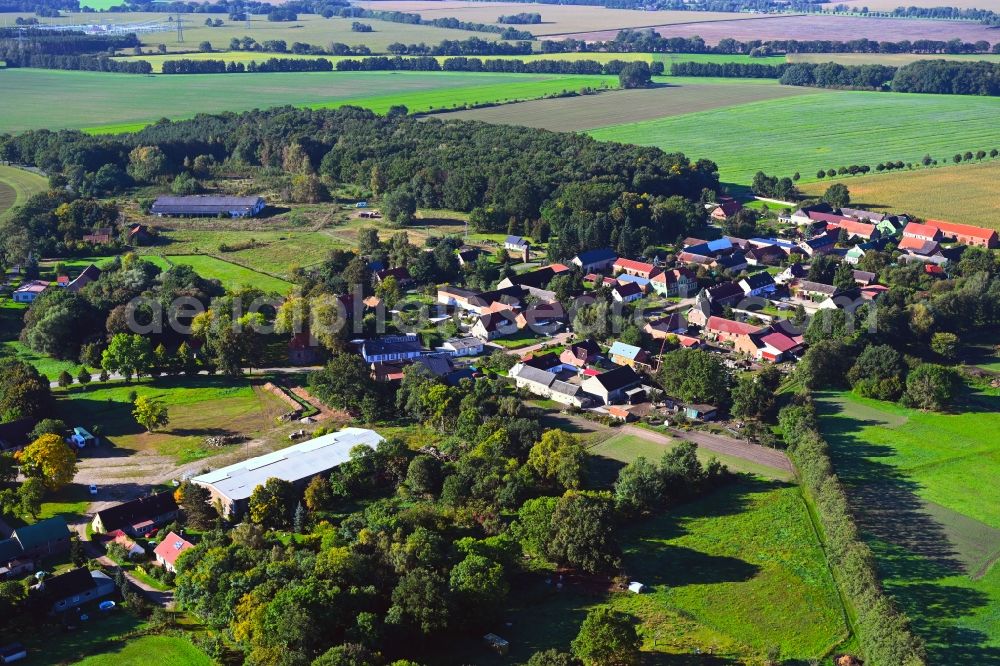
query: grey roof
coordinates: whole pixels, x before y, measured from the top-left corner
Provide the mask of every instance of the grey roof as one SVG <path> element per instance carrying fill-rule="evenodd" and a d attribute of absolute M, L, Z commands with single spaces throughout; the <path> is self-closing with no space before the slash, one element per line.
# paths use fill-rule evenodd
<path fill-rule="evenodd" d="M 586 265 L 613 260 L 617 258 L 617 254 L 609 248 L 601 248 L 599 249 L 591 250 L 580 253 L 576 258 L 580 261 L 582 265 Z"/>
<path fill-rule="evenodd" d="M 362 345 L 362 353 L 365 357 L 397 353 L 412 353 L 421 351 L 421 344 L 416 335 L 407 335 L 405 336 L 389 336 L 364 341 Z"/>
<path fill-rule="evenodd" d="M 235 212 L 241 214 L 247 214 L 264 201 L 260 196 L 243 197 L 235 196 L 195 195 L 191 196 L 162 196 L 157 198 L 150 209 L 154 213 L 206 215 Z"/>
<path fill-rule="evenodd" d="M 568 396 L 576 396 L 584 392 L 582 388 L 578 385 L 568 383 L 557 379 L 550 385 L 550 390 Z"/>
<path fill-rule="evenodd" d="M 771 275 L 765 271 L 759 271 L 759 272 L 746 276 L 743 280 L 749 287 L 752 290 L 770 285 L 774 285 L 774 281 Z"/>
<path fill-rule="evenodd" d="M 876 277 L 876 273 L 858 270 L 853 270 L 852 272 L 854 280 L 859 280 L 869 282 L 874 281 Z"/>
<path fill-rule="evenodd" d="M 830 295 L 834 295 L 837 291 L 836 287 L 828 284 L 804 280 L 802 280 L 797 285 L 800 290 L 826 294 Z"/>
<path fill-rule="evenodd" d="M 603 373 L 594 377 L 606 390 L 613 391 L 639 383 L 642 379 L 631 367 L 626 365 Z"/>
<path fill-rule="evenodd" d="M 330 470 L 350 460 L 350 450 L 360 445 L 376 448 L 383 438 L 373 430 L 350 427 L 290 446 L 275 452 L 253 458 L 192 478 L 192 482 L 211 487 L 231 500 L 247 499 L 255 488 L 271 478 L 279 478 L 293 483 Z"/>
<path fill-rule="evenodd" d="M 529 245 L 529 242 L 519 236 L 508 235 L 504 241 L 505 245 L 514 245 L 520 247 L 524 247 Z"/>
<path fill-rule="evenodd" d="M 551 372 L 530 366 L 522 364 L 512 368 L 511 376 L 540 384 L 547 387 L 551 385 L 556 379 L 556 375 Z"/>
<path fill-rule="evenodd" d="M 449 345 L 456 350 L 472 349 L 481 347 L 483 346 L 483 342 L 477 338 L 471 337 L 466 337 L 466 338 L 446 340 L 444 344 Z"/>
<path fill-rule="evenodd" d="M 840 213 L 841 215 L 854 218 L 860 220 L 866 219 L 872 222 L 879 222 L 890 216 L 885 215 L 887 214 L 868 211 L 861 209 L 845 208 L 841 208 Z"/>

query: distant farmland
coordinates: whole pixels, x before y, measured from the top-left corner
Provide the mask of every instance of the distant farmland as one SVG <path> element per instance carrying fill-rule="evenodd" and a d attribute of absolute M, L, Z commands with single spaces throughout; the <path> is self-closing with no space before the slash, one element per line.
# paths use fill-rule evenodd
<path fill-rule="evenodd" d="M 864 53 L 823 54 L 815 53 L 795 53 L 787 55 L 787 61 L 795 63 L 803 62 L 814 63 L 834 62 L 845 65 L 878 64 L 893 66 L 900 66 L 921 60 L 989 61 L 994 62 L 1000 61 L 1000 54 L 953 55 L 949 54 L 886 54 Z M 1000 41 L 1000 32 L 994 38 Z"/>
<path fill-rule="evenodd" d="M 921 217 L 946 220 L 1000 229 L 1000 161 L 990 161 L 985 163 L 923 169 L 809 183 L 800 188 L 807 194 L 819 195 L 833 182 L 841 182 L 849 188 L 853 202 L 861 207 L 908 212 Z"/>
<path fill-rule="evenodd" d="M 665 150 L 708 157 L 718 162 L 722 181 L 748 184 L 757 170 L 784 177 L 800 172 L 804 180 L 815 180 L 816 171 L 854 164 L 874 165 L 883 160 L 918 162 L 926 153 L 939 160 L 949 160 L 954 153 L 1000 147 L 1000 125 L 995 121 L 1000 113 L 1000 99 L 963 96 L 852 92 L 827 92 L 758 102 L 649 121 L 616 125 L 590 131 L 594 138 L 661 147 Z"/>
<path fill-rule="evenodd" d="M 956 38 L 971 42 L 982 40 L 992 43 L 998 41 L 998 32 L 973 21 L 949 21 L 818 15 L 754 16 L 738 20 L 706 20 L 698 23 L 670 24 L 651 26 L 664 37 L 680 36 L 685 37 L 701 36 L 707 44 L 715 44 L 726 37 L 742 41 L 795 39 L 801 41 L 814 40 L 849 39 L 867 38 L 877 41 L 893 41 L 927 39 L 946 41 Z M 572 38 L 590 41 L 613 39 L 618 31 L 607 29 L 596 31 L 554 35 L 552 39 Z"/>
<path fill-rule="evenodd" d="M 640 90 L 615 90 L 591 96 L 537 100 L 501 106 L 452 112 L 436 116 L 442 119 L 476 120 L 500 124 L 522 125 L 560 131 L 582 131 L 612 123 L 631 123 L 733 106 L 758 101 L 816 93 L 811 89 L 777 85 L 769 81 L 751 81 L 724 79 L 675 78 L 670 80 L 670 86 Z M 699 153 L 698 157 L 717 157 Z"/>
<path fill-rule="evenodd" d="M 114 131 L 135 130 L 162 117 L 183 118 L 202 112 L 238 111 L 286 104 L 322 108 L 352 104 L 384 113 L 393 104 L 405 104 L 412 112 L 462 107 L 467 105 L 537 98 L 585 87 L 617 86 L 617 76 L 531 75 L 442 72 L 428 73 L 406 72 L 261 73 L 237 75 L 204 75 L 142 76 L 88 72 L 29 69 L 0 70 L 0 114 L 5 132 L 45 127 L 50 129 L 104 127 Z"/>

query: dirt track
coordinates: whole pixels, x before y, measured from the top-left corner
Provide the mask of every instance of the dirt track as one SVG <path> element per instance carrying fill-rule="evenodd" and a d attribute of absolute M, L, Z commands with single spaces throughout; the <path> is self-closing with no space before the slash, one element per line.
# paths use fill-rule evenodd
<path fill-rule="evenodd" d="M 714 452 L 747 460 L 762 465 L 789 472 L 793 472 L 793 468 L 787 456 L 782 451 L 748 443 L 736 439 L 714 434 L 696 431 L 682 431 L 671 429 L 671 437 L 650 431 L 636 426 L 627 425 L 622 428 L 622 432 L 651 441 L 664 444 L 670 444 L 676 439 L 684 439 L 695 443 L 700 447 Z"/>

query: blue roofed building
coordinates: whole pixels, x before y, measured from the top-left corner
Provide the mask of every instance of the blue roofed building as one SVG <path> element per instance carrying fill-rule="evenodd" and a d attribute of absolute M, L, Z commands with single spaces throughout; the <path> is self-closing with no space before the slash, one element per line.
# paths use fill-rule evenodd
<path fill-rule="evenodd" d="M 582 252 L 572 259 L 571 263 L 577 266 L 583 273 L 600 272 L 610 269 L 618 257 L 616 253 L 609 248 L 601 248 Z"/>
<path fill-rule="evenodd" d="M 632 367 L 649 367 L 649 354 L 644 350 L 637 346 L 629 345 L 619 341 L 615 341 L 609 349 L 608 354 L 609 359 L 617 365 L 626 365 Z"/>

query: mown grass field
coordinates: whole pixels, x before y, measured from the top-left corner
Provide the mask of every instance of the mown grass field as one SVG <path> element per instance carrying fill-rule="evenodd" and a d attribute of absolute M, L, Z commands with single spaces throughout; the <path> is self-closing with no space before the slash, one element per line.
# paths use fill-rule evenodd
<path fill-rule="evenodd" d="M 13 206 L 22 204 L 32 195 L 45 190 L 48 186 L 47 179 L 37 174 L 10 166 L 0 165 L 0 217 Z"/>
<path fill-rule="evenodd" d="M 808 183 L 800 187 L 805 194 L 819 195 L 834 182 L 841 182 L 849 188 L 852 200 L 861 207 L 909 212 L 922 218 L 940 219 L 986 227 L 1000 229 L 1000 167 L 1000 161 L 987 158 L 985 162 L 897 172 Z"/>
<path fill-rule="evenodd" d="M 988 61 L 993 62 L 1000 61 L 1000 54 L 959 54 L 955 55 L 945 54 L 887 54 L 843 53 L 820 54 L 816 53 L 796 53 L 787 55 L 787 61 L 795 63 L 813 63 L 834 62 L 846 65 L 877 64 L 892 66 L 902 66 L 920 60 Z"/>
<path fill-rule="evenodd" d="M 928 643 L 930 662 L 968 665 L 1000 661 L 1000 567 L 995 566 L 1000 553 L 1000 497 L 995 480 L 1000 476 L 1000 390 L 968 391 L 954 413 L 942 414 L 920 412 L 839 392 L 821 396 L 821 427 L 829 443 L 837 472 L 845 483 L 864 536 L 874 550 L 884 583 L 912 620 L 916 630 Z"/>
<path fill-rule="evenodd" d="M 630 434 L 619 433 L 587 449 L 590 456 L 589 470 L 596 481 L 610 485 L 617 476 L 618 470 L 623 466 L 639 457 L 644 457 L 653 464 L 657 463 L 670 448 Z M 768 479 L 791 481 L 790 476 L 786 472 L 761 465 L 742 459 L 699 448 L 698 457 L 703 463 L 715 456 L 733 471 L 758 475 Z"/>
<path fill-rule="evenodd" d="M 904 94 L 849 91 L 820 93 L 756 102 L 673 117 L 615 125 L 588 132 L 597 139 L 656 146 L 668 151 L 681 151 L 692 157 L 706 157 L 718 162 L 722 181 L 748 185 L 756 171 L 784 177 L 800 172 L 804 180 L 815 180 L 816 170 L 855 164 L 873 165 L 885 160 L 918 162 L 925 153 L 944 161 L 957 152 L 1000 147 L 1000 127 L 995 120 L 1000 110 L 1000 99 L 962 96 Z"/>
<path fill-rule="evenodd" d="M 152 635 L 129 640 L 112 648 L 79 661 L 80 666 L 144 666 L 154 659 L 157 663 L 170 664 L 174 666 L 209 666 L 216 663 L 185 638 L 172 636 Z"/>
<path fill-rule="evenodd" d="M 77 385 L 55 391 L 57 397 L 56 416 L 69 424 L 91 428 L 99 423 L 103 432 L 102 436 L 116 449 L 130 451 L 148 451 L 173 457 L 179 465 L 218 453 L 220 449 L 211 449 L 204 444 L 204 438 L 211 435 L 240 434 L 253 437 L 272 427 L 276 417 L 288 409 L 272 394 L 255 387 L 246 379 L 200 376 L 195 378 L 162 378 L 126 384 L 122 382 L 96 383 L 85 388 Z M 148 434 L 134 420 L 129 395 L 133 390 L 137 395 L 158 399 L 167 407 L 170 421 L 166 428 Z"/>
<path fill-rule="evenodd" d="M 102 132 L 133 131 L 160 118 L 188 118 L 199 112 L 235 111 L 289 104 L 314 108 L 332 108 L 350 104 L 384 112 L 396 104 L 404 104 L 413 112 L 463 107 L 467 105 L 537 98 L 587 87 L 617 86 L 617 77 L 599 76 L 392 72 L 274 73 L 234 75 L 140 76 L 105 73 L 27 69 L 0 70 L 0 86 L 7 94 L 0 96 L 0 115 L 8 132 L 39 128 L 101 128 Z"/>
<path fill-rule="evenodd" d="M 92 618 L 86 622 L 78 623 L 75 631 L 68 631 L 49 625 L 41 628 L 37 627 L 19 633 L 17 639 L 27 648 L 29 655 L 26 664 L 53 666 L 78 662 L 86 655 L 123 645 L 125 640 L 123 636 L 143 629 L 148 625 L 142 620 L 119 605 L 112 612 L 104 613 L 98 611 L 96 601 L 85 606 L 87 614 Z M 157 662 L 154 655 L 146 654 L 146 663 Z"/>
<path fill-rule="evenodd" d="M 491 123 L 521 125 L 560 131 L 582 131 L 614 124 L 633 123 L 723 108 L 759 101 L 815 94 L 815 90 L 788 86 L 780 86 L 771 81 L 759 80 L 707 79 L 674 77 L 661 79 L 666 84 L 650 89 L 615 90 L 587 96 L 526 101 L 508 105 L 450 112 L 437 116 L 443 119 L 477 120 Z"/>
<path fill-rule="evenodd" d="M 164 257 L 168 263 L 176 265 L 181 264 L 190 266 L 200 275 L 205 278 L 218 279 L 227 290 L 234 290 L 241 287 L 248 286 L 258 287 L 266 292 L 272 292 L 283 295 L 289 292 L 292 287 L 291 283 L 276 277 L 209 255 L 169 255 Z"/>

